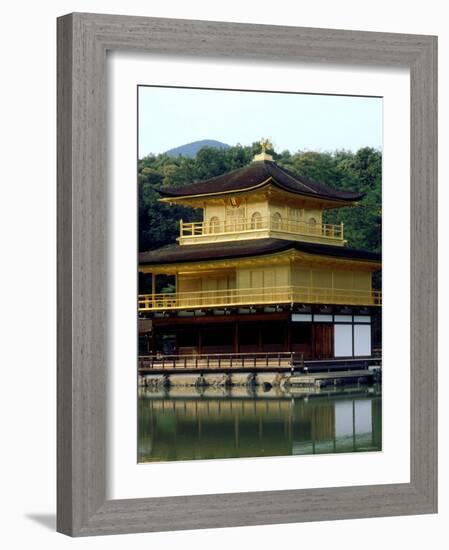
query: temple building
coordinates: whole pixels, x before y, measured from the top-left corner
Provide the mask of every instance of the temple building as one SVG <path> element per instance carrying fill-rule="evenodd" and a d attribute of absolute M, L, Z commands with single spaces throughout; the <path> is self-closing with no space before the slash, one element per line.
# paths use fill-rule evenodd
<path fill-rule="evenodd" d="M 141 353 L 149 355 L 196 356 L 211 354 L 239 354 L 284 353 L 297 354 L 307 360 L 371 357 L 374 349 L 380 346 L 378 325 L 380 318 L 381 292 L 373 289 L 372 274 L 381 269 L 380 254 L 351 248 L 345 239 L 343 224 L 332 225 L 322 222 L 325 210 L 356 205 L 363 195 L 351 191 L 334 189 L 324 184 L 309 180 L 277 165 L 267 151 L 267 142 L 262 140 L 262 150 L 249 165 L 208 180 L 159 191 L 164 203 L 201 209 L 203 216 L 200 222 L 180 222 L 180 233 L 176 243 L 139 254 L 140 281 L 147 281 L 138 298 L 139 320 L 151 328 L 141 342 Z M 162 292 L 160 281 L 172 281 Z"/>

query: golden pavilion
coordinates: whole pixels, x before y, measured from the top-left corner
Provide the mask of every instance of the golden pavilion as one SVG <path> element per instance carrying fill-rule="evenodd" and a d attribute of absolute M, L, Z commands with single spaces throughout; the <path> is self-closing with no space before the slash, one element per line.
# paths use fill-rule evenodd
<path fill-rule="evenodd" d="M 262 150 L 249 165 L 208 180 L 159 191 L 164 203 L 201 209 L 203 216 L 200 222 L 180 222 L 180 232 L 176 244 L 141 253 L 138 258 L 141 277 L 147 277 L 151 291 L 139 295 L 138 306 L 142 335 L 141 354 L 168 355 L 175 358 L 219 354 L 240 355 L 285 353 L 300 354 L 303 360 L 328 360 L 371 357 L 380 344 L 380 318 L 381 292 L 373 289 L 372 274 L 381 269 L 380 255 L 372 252 L 350 248 L 345 240 L 343 224 L 334 225 L 323 223 L 323 211 L 357 204 L 363 195 L 351 191 L 334 189 L 322 183 L 312 181 L 279 166 L 267 152 L 269 142 L 261 141 Z M 173 281 L 173 285 L 161 293 L 157 279 Z"/>

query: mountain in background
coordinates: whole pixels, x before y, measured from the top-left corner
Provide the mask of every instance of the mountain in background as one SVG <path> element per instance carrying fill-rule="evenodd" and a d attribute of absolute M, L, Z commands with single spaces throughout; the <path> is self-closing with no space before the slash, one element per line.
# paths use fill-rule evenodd
<path fill-rule="evenodd" d="M 191 157 L 191 158 L 195 157 L 199 150 L 205 147 L 208 147 L 220 149 L 226 149 L 230 147 L 229 145 L 216 140 L 206 139 L 186 144 L 180 146 L 166 151 L 165 154 L 171 157 L 179 157 L 177 156 Z"/>

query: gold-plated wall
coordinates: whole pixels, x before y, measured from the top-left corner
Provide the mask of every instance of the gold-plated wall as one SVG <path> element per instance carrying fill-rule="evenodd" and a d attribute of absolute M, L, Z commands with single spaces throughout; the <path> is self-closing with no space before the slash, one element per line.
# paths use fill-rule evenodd
<path fill-rule="evenodd" d="M 300 267 L 292 263 L 287 263 L 283 265 L 268 265 L 260 267 L 237 267 L 233 270 L 225 269 L 193 274 L 179 274 L 177 292 L 181 293 L 233 289 L 255 289 L 285 287 L 289 286 L 297 287 L 337 289 L 371 290 L 372 280 L 372 275 L 370 271 L 341 269 L 334 268 L 330 269 L 310 267 Z"/>

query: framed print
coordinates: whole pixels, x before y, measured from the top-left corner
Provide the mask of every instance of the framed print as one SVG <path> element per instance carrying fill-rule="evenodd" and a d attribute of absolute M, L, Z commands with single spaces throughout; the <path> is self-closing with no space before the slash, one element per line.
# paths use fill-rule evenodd
<path fill-rule="evenodd" d="M 71 14 L 58 19 L 58 531 L 74 536 L 296 522 L 437 512 L 436 287 L 436 37 L 85 14 Z"/>

